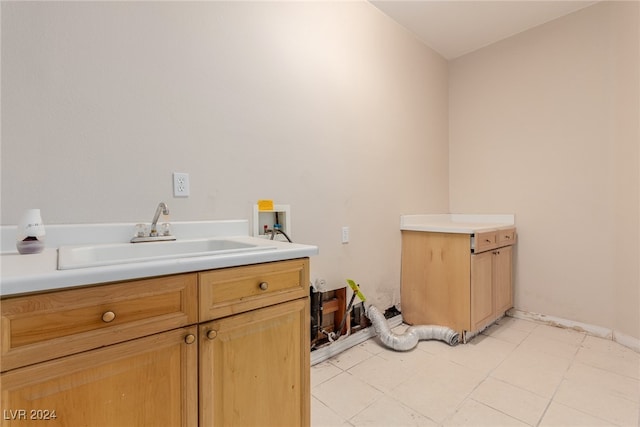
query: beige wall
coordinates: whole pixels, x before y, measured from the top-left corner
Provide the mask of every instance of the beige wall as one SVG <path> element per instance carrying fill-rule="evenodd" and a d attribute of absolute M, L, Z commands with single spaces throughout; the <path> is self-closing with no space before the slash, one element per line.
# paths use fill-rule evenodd
<path fill-rule="evenodd" d="M 41 207 L 45 223 L 77 223 L 150 221 L 158 201 L 167 201 L 174 221 L 209 219 L 251 218 L 252 204 L 265 197 L 291 206 L 293 240 L 320 246 L 320 255 L 312 259 L 312 277 L 324 277 L 332 287 L 344 286 L 346 277 L 360 282 L 366 295 L 383 309 L 399 301 L 400 251 L 399 216 L 406 212 L 445 212 L 448 208 L 447 62 L 369 4 L 364 2 L 18 2 L 2 2 L 2 224 L 15 224 L 24 208 Z M 171 172 L 190 172 L 191 196 L 187 199 L 172 198 Z M 351 227 L 351 243 L 342 246 L 339 231 L 343 225 Z"/>
<path fill-rule="evenodd" d="M 639 116 L 639 2 L 605 2 L 582 10 L 462 57 L 450 63 L 450 206 L 452 212 L 515 212 L 520 241 L 517 250 L 515 305 L 518 309 L 609 328 L 628 336 L 640 338 L 640 239 Z"/>

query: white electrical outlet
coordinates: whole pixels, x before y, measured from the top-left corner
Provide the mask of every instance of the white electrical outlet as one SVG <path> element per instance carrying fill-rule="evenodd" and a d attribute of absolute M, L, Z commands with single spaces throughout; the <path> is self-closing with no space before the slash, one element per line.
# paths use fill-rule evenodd
<path fill-rule="evenodd" d="M 173 172 L 173 183 L 174 197 L 189 197 L 189 173 L 181 173 Z"/>
<path fill-rule="evenodd" d="M 341 232 L 342 230 L 342 243 L 344 244 L 349 243 L 349 227 L 347 226 L 343 226 Z"/>

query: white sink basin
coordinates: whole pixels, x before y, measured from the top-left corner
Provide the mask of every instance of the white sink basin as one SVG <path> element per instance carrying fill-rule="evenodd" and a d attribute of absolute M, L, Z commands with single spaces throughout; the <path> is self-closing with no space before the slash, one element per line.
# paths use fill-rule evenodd
<path fill-rule="evenodd" d="M 58 269 L 62 270 L 130 263 L 190 257 L 207 256 L 259 251 L 276 249 L 276 247 L 249 243 L 223 238 L 202 239 L 135 243 L 99 244 L 94 245 L 62 246 L 58 249 Z"/>

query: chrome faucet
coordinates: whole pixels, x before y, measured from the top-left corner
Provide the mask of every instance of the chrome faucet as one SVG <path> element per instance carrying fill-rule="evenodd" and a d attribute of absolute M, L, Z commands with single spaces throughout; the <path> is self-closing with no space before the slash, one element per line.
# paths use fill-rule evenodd
<path fill-rule="evenodd" d="M 146 231 L 146 224 L 139 224 L 136 226 L 138 229 L 136 235 L 131 239 L 131 243 L 158 241 L 164 241 L 177 240 L 171 234 L 167 223 L 163 227 L 163 233 L 159 235 L 157 228 L 157 223 L 161 214 L 164 215 L 169 215 L 169 210 L 167 206 L 164 202 L 160 202 L 157 207 L 148 233 Z"/>
<path fill-rule="evenodd" d="M 157 229 L 157 224 L 160 214 L 167 215 L 170 213 L 168 208 L 166 204 L 164 202 L 160 202 L 156 210 L 151 224 L 150 231 L 150 236 L 155 238 L 158 234 Z"/>

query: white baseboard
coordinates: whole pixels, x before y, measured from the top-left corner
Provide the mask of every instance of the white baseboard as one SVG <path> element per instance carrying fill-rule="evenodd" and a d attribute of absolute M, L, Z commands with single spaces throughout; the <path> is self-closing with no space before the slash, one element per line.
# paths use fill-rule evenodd
<path fill-rule="evenodd" d="M 613 339 L 614 341 L 639 353 L 640 353 L 640 339 L 618 332 L 614 332 Z"/>
<path fill-rule="evenodd" d="M 507 313 L 508 316 L 521 319 L 533 321 L 552 326 L 571 329 L 589 334 L 590 335 L 614 341 L 637 352 L 640 352 L 640 339 L 627 335 L 623 334 L 612 329 L 599 326 L 543 314 L 514 309 L 510 309 Z"/>
<path fill-rule="evenodd" d="M 317 349 L 311 352 L 311 358 L 310 362 L 311 366 L 322 362 L 340 353 L 365 341 L 375 336 L 376 334 L 373 327 L 369 325 L 369 327 L 347 336 L 342 337 L 335 341 Z M 392 318 L 387 320 L 390 328 L 394 328 L 402 323 L 402 315 L 397 315 Z"/>
<path fill-rule="evenodd" d="M 603 327 L 570 320 L 557 317 L 514 309 L 510 309 L 507 313 L 508 316 L 536 322 L 552 326 L 571 329 L 589 334 L 590 335 L 614 341 L 630 349 L 640 353 L 640 339 Z M 311 352 L 311 366 L 322 362 L 375 336 L 375 332 L 374 328 L 370 326 L 353 334 L 342 337 L 336 341 Z M 402 316 L 398 315 L 388 320 L 388 324 L 391 329 L 402 324 Z"/>

